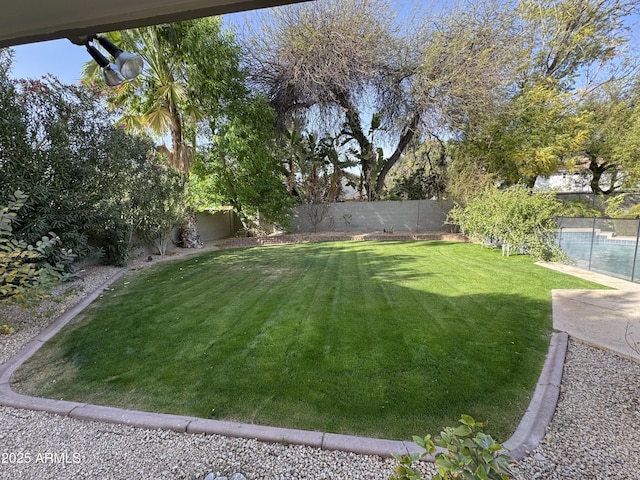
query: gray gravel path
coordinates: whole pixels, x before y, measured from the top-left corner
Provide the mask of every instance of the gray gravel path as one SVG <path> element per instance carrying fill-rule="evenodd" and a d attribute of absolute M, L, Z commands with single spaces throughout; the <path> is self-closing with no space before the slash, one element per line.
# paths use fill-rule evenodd
<path fill-rule="evenodd" d="M 147 430 L 119 425 L 82 421 L 44 413 L 0 407 L 0 479 L 115 479 L 202 479 L 210 472 L 228 475 L 239 471 L 250 479 L 387 479 L 393 470 L 394 460 L 340 452 L 329 452 L 308 447 L 261 443 L 251 440 Z M 554 418 L 541 445 L 514 468 L 516 480 L 549 479 L 640 479 L 640 364 L 574 341 L 570 341 L 559 404 Z M 23 311 L 15 307 L 0 309 L 0 317 L 18 327 L 14 335 L 0 335 L 0 362 L 7 360 L 42 329 L 79 299 L 119 270 L 111 267 L 87 267 L 84 280 L 56 288 L 52 299 L 42 303 L 38 309 Z M 424 465 L 425 470 L 431 470 L 433 465 Z"/>

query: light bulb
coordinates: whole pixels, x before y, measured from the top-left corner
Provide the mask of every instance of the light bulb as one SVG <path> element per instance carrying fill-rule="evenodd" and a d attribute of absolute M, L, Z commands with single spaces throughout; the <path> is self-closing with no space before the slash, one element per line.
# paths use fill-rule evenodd
<path fill-rule="evenodd" d="M 144 62 L 140 55 L 124 51 L 116 56 L 116 64 L 118 67 L 120 72 L 125 79 L 130 80 L 142 73 Z"/>

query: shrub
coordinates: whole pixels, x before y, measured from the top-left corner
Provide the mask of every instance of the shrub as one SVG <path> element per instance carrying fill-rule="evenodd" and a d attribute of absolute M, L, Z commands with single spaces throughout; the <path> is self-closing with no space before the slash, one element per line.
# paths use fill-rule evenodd
<path fill-rule="evenodd" d="M 425 449 L 424 454 L 417 453 L 402 456 L 394 455 L 399 462 L 395 473 L 391 475 L 390 480 L 418 480 L 423 478 L 421 472 L 413 467 L 415 462 L 430 454 L 435 454 L 435 462 L 438 468 L 438 472 L 431 480 L 451 480 L 460 478 L 468 480 L 505 480 L 510 478 L 511 473 L 509 465 L 514 460 L 506 454 L 502 445 L 496 442 L 493 438 L 482 431 L 487 422 L 477 422 L 471 417 L 467 415 L 462 415 L 459 421 L 461 425 L 455 428 L 447 426 L 440 434 L 440 438 L 433 440 L 429 434 L 423 438 L 415 436 L 414 441 L 417 445 Z M 436 446 L 447 450 L 436 453 Z"/>
<path fill-rule="evenodd" d="M 60 240 L 54 233 L 50 232 L 50 236 L 44 236 L 33 245 L 29 244 L 23 240 L 14 238 L 12 225 L 18 219 L 18 213 L 26 203 L 28 196 L 18 190 L 11 197 L 7 206 L 0 205 L 0 300 L 22 300 L 42 286 L 52 281 L 58 281 L 67 278 L 65 267 L 73 262 L 74 256 L 71 251 L 59 248 Z M 52 254 L 60 260 L 54 264 L 47 263 L 45 259 L 55 250 L 56 254 Z"/>
<path fill-rule="evenodd" d="M 449 214 L 449 220 L 459 225 L 463 234 L 469 237 L 478 239 L 484 244 L 501 247 L 507 256 L 513 251 L 523 252 L 536 258 L 546 260 L 562 258 L 562 252 L 553 242 L 557 225 L 555 219 L 561 211 L 562 205 L 555 197 L 553 193 L 533 193 L 524 185 L 517 185 L 501 191 L 497 186 L 489 186 L 465 206 L 456 205 Z"/>
<path fill-rule="evenodd" d="M 612 196 L 603 201 L 605 208 L 605 216 L 613 218 L 622 218 L 624 215 L 624 210 L 623 205 L 625 194 L 620 194 Z"/>
<path fill-rule="evenodd" d="M 138 212 L 134 224 L 135 231 L 141 240 L 147 244 L 155 247 L 160 255 L 164 255 L 173 241 L 173 231 L 183 224 L 186 214 L 185 210 L 186 198 L 186 176 L 154 159 L 148 159 L 145 164 L 139 166 L 138 179 L 137 183 L 142 184 L 146 182 L 146 188 L 140 188 L 133 192 L 131 196 L 135 212 Z"/>
<path fill-rule="evenodd" d="M 603 213 L 600 209 L 590 204 L 590 202 L 577 200 L 564 203 L 562 207 L 561 216 L 570 217 L 602 217 Z"/>
<path fill-rule="evenodd" d="M 18 220 L 13 225 L 12 238 L 34 245 L 51 231 L 57 232 L 64 245 L 80 257 L 102 256 L 108 264 L 126 265 L 132 231 L 139 228 L 152 233 L 164 220 L 164 206 L 177 200 L 164 185 L 173 182 L 174 175 L 165 168 L 158 167 L 162 163 L 149 138 L 130 135 L 114 123 L 114 115 L 107 108 L 99 90 L 86 85 L 64 85 L 51 76 L 36 80 L 12 80 L 7 76 L 11 65 L 10 57 L 0 52 L 0 163 L 2 171 L 0 178 L 0 204 L 7 204 L 9 194 L 17 189 L 29 195 Z M 53 266 L 59 264 L 61 249 L 47 248 L 46 261 Z"/>

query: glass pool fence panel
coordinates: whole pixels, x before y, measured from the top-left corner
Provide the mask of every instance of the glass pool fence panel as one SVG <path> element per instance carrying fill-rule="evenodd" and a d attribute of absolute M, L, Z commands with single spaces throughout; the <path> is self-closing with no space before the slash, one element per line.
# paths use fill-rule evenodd
<path fill-rule="evenodd" d="M 597 271 L 628 280 L 640 282 L 640 260 L 639 256 L 640 220 L 636 219 L 584 218 L 559 217 L 558 222 L 559 230 L 557 240 L 559 245 L 572 261 L 580 268 Z"/>

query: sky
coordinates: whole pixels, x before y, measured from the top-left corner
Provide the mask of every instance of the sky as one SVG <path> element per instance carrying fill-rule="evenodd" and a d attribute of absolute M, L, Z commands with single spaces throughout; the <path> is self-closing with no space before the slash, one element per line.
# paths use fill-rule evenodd
<path fill-rule="evenodd" d="M 91 59 L 85 47 L 76 45 L 67 39 L 60 39 L 51 41 L 33 43 L 12 47 L 14 51 L 14 60 L 12 66 L 11 77 L 15 79 L 24 78 L 39 78 L 48 74 L 56 76 L 62 83 L 67 84 L 77 83 L 81 76 L 83 65 Z M 242 21 L 244 13 L 224 15 L 225 21 Z"/>
<path fill-rule="evenodd" d="M 84 47 L 76 45 L 66 39 L 60 39 L 51 41 L 34 43 L 12 47 L 14 51 L 14 61 L 12 66 L 11 77 L 15 79 L 24 78 L 38 79 L 47 74 L 51 74 L 57 77 L 62 83 L 69 84 L 77 83 L 81 76 L 81 72 L 84 64 L 92 59 Z M 250 17 L 252 12 L 223 15 L 225 23 L 241 26 L 245 23 L 245 17 Z M 400 11 L 407 10 L 417 3 L 438 3 L 438 0 L 395 0 L 394 5 Z"/>
<path fill-rule="evenodd" d="M 11 74 L 12 78 L 40 78 L 48 73 L 57 77 L 63 83 L 70 84 L 79 82 L 83 65 L 92 58 L 83 46 L 78 46 L 65 39 L 41 42 L 13 47 L 15 54 Z M 398 10 L 400 15 L 410 10 L 416 4 L 429 4 L 437 6 L 440 2 L 439 0 L 396 0 L 392 3 Z M 250 19 L 251 12 L 224 15 L 224 22 L 241 26 L 248 15 Z M 636 22 L 633 35 L 637 46 L 640 40 L 640 28 Z"/>

